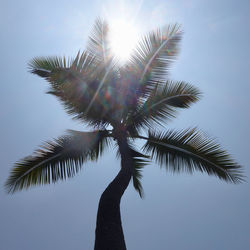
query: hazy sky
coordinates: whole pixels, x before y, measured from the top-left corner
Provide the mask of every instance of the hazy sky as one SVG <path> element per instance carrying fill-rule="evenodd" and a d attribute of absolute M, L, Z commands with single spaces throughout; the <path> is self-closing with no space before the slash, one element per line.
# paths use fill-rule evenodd
<path fill-rule="evenodd" d="M 97 16 L 109 18 L 126 15 L 134 17 L 135 25 L 143 31 L 171 22 L 181 23 L 185 32 L 180 55 L 172 69 L 171 78 L 177 80 L 184 80 L 198 86 L 203 93 L 203 99 L 189 109 L 181 111 L 177 119 L 168 125 L 172 127 L 183 128 L 197 126 L 210 135 L 215 136 L 219 141 L 245 169 L 245 175 L 249 177 L 250 169 L 249 147 L 250 135 L 250 116 L 249 101 L 250 83 L 249 16 L 250 6 L 249 1 L 215 0 L 205 1 L 200 0 L 172 1 L 161 0 L 135 1 L 76 1 L 32 1 L 25 0 L 1 1 L 0 13 L 1 87 L 0 96 L 1 138 L 0 145 L 1 163 L 0 186 L 0 250 L 84 250 L 93 249 L 95 224 L 98 201 L 102 192 L 119 170 L 119 163 L 112 151 L 106 154 L 99 162 L 86 164 L 82 172 L 73 179 L 53 185 L 33 188 L 11 196 L 4 192 L 3 185 L 14 162 L 31 153 L 43 142 L 62 135 L 66 129 L 85 130 L 84 126 L 72 120 L 65 112 L 60 104 L 53 96 L 45 95 L 48 84 L 43 80 L 27 72 L 27 64 L 32 57 L 56 55 L 75 56 L 78 50 L 84 48 L 88 35 Z M 250 249 L 250 201 L 249 182 L 239 185 L 227 184 L 214 177 L 199 174 L 189 175 L 185 174 L 173 175 L 153 163 L 145 168 L 143 183 L 146 198 L 142 200 L 130 185 L 122 200 L 121 209 L 125 236 L 128 250 L 245 250 Z"/>

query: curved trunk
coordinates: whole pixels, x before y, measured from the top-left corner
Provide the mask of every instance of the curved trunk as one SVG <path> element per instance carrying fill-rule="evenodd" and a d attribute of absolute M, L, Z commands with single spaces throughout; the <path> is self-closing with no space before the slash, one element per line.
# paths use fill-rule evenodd
<path fill-rule="evenodd" d="M 123 232 L 121 220 L 120 209 L 120 204 L 121 198 L 129 183 L 131 178 L 133 169 L 132 166 L 133 163 L 126 137 L 121 135 L 117 140 L 121 157 L 121 169 L 118 174 L 114 179 L 108 186 L 102 194 L 99 203 L 98 211 L 97 216 L 95 245 L 94 250 L 126 250 L 126 247 Z"/>

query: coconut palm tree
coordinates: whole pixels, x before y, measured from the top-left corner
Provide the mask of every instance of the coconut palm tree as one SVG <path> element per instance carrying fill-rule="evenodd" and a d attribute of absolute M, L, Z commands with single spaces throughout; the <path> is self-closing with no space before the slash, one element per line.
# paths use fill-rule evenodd
<path fill-rule="evenodd" d="M 86 132 L 70 130 L 64 135 L 55 140 L 46 143 L 32 155 L 22 159 L 15 164 L 6 183 L 7 191 L 11 193 L 37 185 L 49 184 L 72 177 L 79 172 L 84 162 L 96 160 L 102 155 L 104 150 L 114 143 L 121 159 L 121 168 L 117 176 L 108 186 L 101 196 L 98 209 L 96 229 L 95 250 L 126 250 L 120 215 L 120 200 L 131 179 L 134 187 L 142 198 L 143 190 L 141 183 L 142 169 L 152 160 L 166 167 L 168 171 L 177 172 L 186 171 L 191 173 L 195 170 L 216 176 L 225 181 L 235 183 L 242 182 L 241 167 L 213 140 L 196 128 L 187 129 L 179 131 L 160 129 L 169 120 L 175 117 L 178 109 L 187 108 L 193 103 L 199 100 L 201 93 L 197 88 L 183 81 L 176 82 L 168 79 L 168 71 L 171 63 L 177 56 L 182 33 L 178 25 L 170 25 L 152 32 L 143 37 L 128 62 L 122 65 L 118 63 L 109 46 L 108 39 L 108 26 L 106 22 L 98 19 L 95 24 L 86 49 L 71 60 L 57 57 L 43 57 L 33 59 L 29 65 L 31 72 L 47 80 L 50 87 L 47 93 L 54 95 L 60 100 L 69 114 L 75 119 L 79 120 L 93 128 L 91 131 Z M 135 139 L 146 141 L 141 152 L 136 147 Z"/>

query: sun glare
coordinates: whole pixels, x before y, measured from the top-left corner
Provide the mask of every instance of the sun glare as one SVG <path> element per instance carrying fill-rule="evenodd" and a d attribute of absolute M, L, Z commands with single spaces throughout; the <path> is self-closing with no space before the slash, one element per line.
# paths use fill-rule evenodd
<path fill-rule="evenodd" d="M 113 20 L 110 24 L 110 35 L 109 40 L 110 38 L 111 49 L 114 54 L 122 63 L 129 59 L 130 56 L 137 43 L 139 34 L 137 32 L 135 27 L 127 21 L 123 20 Z"/>

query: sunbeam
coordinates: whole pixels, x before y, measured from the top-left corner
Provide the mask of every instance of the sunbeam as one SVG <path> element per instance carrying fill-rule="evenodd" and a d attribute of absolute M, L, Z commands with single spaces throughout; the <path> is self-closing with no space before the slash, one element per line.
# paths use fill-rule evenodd
<path fill-rule="evenodd" d="M 110 41 L 111 49 L 115 56 L 122 62 L 128 60 L 133 50 L 134 49 L 139 37 L 139 35 L 134 25 L 133 25 L 127 21 L 120 19 L 121 20 L 117 19 L 118 20 L 113 20 L 110 24 L 110 38 L 109 36 Z"/>

